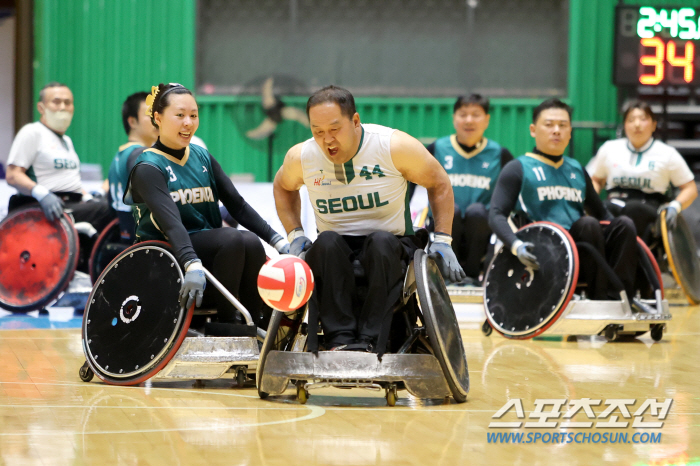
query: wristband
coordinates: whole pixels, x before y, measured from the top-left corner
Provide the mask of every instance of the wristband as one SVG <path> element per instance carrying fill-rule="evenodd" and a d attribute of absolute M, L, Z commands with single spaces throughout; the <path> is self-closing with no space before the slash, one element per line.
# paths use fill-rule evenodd
<path fill-rule="evenodd" d="M 188 272 L 192 271 L 199 270 L 203 272 L 204 270 L 201 260 L 197 259 L 192 259 L 194 260 L 188 261 L 185 265 L 185 272 Z"/>
<path fill-rule="evenodd" d="M 517 256 L 517 250 L 523 243 L 523 241 L 518 239 L 516 239 L 513 243 L 511 247 L 511 253 L 516 256 Z"/>
<path fill-rule="evenodd" d="M 31 192 L 31 196 L 35 198 L 39 202 L 51 192 L 45 187 L 38 184 L 32 188 Z"/>
<path fill-rule="evenodd" d="M 305 235 L 303 228 L 299 227 L 291 231 L 288 235 L 288 242 L 291 243 L 298 237 L 302 236 L 306 236 Z"/>
<path fill-rule="evenodd" d="M 445 233 L 435 232 L 434 237 L 433 243 L 443 243 L 447 244 L 451 246 L 452 240 L 453 240 L 452 236 L 449 235 Z"/>

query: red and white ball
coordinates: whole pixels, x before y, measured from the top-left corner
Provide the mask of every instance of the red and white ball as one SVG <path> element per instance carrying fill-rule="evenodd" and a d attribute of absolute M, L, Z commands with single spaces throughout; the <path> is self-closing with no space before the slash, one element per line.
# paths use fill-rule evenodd
<path fill-rule="evenodd" d="M 267 305 L 281 312 L 293 312 L 305 304 L 310 297 L 314 287 L 314 279 L 311 269 L 305 261 L 293 255 L 284 254 L 270 260 L 263 265 L 259 273 L 257 282 L 259 294 Z"/>

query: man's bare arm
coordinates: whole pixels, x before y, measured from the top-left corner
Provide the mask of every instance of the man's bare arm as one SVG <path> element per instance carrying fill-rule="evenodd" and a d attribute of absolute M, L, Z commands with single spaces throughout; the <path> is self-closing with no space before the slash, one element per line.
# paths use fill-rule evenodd
<path fill-rule="evenodd" d="M 422 186 L 426 188 L 430 204 L 435 220 L 435 231 L 451 235 L 454 212 L 454 196 L 451 184 L 446 172 L 439 163 L 418 140 L 401 131 L 395 131 L 391 139 L 391 154 L 395 166 L 407 180 Z"/>
<path fill-rule="evenodd" d="M 303 184 L 303 172 L 301 164 L 301 148 L 302 144 L 300 143 L 291 148 L 286 155 L 282 166 L 278 171 L 275 177 L 273 185 L 273 191 L 277 213 L 287 233 L 289 233 L 297 228 L 302 228 L 301 217 L 301 202 L 299 190 Z"/>
<path fill-rule="evenodd" d="M 37 184 L 37 183 L 30 179 L 26 173 L 27 169 L 25 168 L 10 164 L 8 167 L 6 175 L 6 180 L 9 185 L 14 187 L 22 194 L 29 196 L 31 196 L 32 190 Z"/>

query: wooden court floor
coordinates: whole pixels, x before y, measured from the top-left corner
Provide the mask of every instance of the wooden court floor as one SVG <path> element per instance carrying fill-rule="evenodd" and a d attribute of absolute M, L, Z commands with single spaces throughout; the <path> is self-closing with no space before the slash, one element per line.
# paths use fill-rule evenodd
<path fill-rule="evenodd" d="M 700 464 L 700 375 L 700 308 L 673 305 L 674 317 L 662 342 L 655 343 L 646 335 L 633 341 L 609 343 L 599 337 L 564 340 L 509 341 L 497 335 L 483 337 L 476 323 L 462 330 L 472 383 L 467 403 L 461 404 L 419 403 L 402 391 L 396 408 L 387 407 L 382 394 L 367 391 L 330 389 L 312 391 L 308 404 L 298 405 L 291 389 L 283 396 L 260 400 L 253 384 L 240 389 L 231 378 L 206 383 L 203 388 L 195 388 L 192 382 L 147 384 L 128 388 L 107 386 L 95 379 L 90 383 L 82 383 L 76 374 L 83 361 L 79 330 L 0 330 L 0 465 L 349 465 L 472 465 L 486 464 L 529 465 L 594 465 L 598 464 L 641 465 Z M 628 421 L 628 428 L 545 428 L 489 429 L 492 417 L 508 400 L 521 399 L 525 418 L 534 412 L 536 399 L 586 400 L 602 400 L 590 422 Z M 617 419 L 599 419 L 608 401 L 619 399 L 636 400 L 629 410 L 632 414 L 648 398 L 674 401 L 661 429 L 633 429 L 633 419 L 616 409 Z M 541 434 L 535 443 L 488 443 L 488 436 L 497 433 Z M 515 408 L 499 420 L 518 422 Z M 590 418 L 582 410 L 571 420 L 583 422 Z M 607 441 L 592 442 L 596 434 L 609 434 Z M 553 441 L 555 432 L 561 440 L 571 433 L 573 442 Z M 653 434 L 652 443 L 642 441 L 642 433 Z M 647 412 L 642 421 L 658 421 Z"/>

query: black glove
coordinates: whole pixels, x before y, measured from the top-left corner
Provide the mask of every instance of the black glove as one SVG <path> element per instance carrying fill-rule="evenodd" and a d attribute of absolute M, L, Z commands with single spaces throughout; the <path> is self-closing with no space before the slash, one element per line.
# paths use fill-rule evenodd
<path fill-rule="evenodd" d="M 666 222 L 668 229 L 672 230 L 675 229 L 677 222 L 677 217 L 682 208 L 680 202 L 676 201 L 671 202 L 663 205 L 659 208 L 659 214 L 665 210 L 666 212 Z"/>
<path fill-rule="evenodd" d="M 203 295 L 206 285 L 206 278 L 200 260 L 190 262 L 187 266 L 187 268 L 181 288 L 179 298 L 181 307 L 188 309 L 195 303 L 197 308 L 201 306 Z"/>
<path fill-rule="evenodd" d="M 539 264 L 535 255 L 532 253 L 534 248 L 534 244 L 529 242 L 520 242 L 515 249 L 515 254 L 521 263 L 527 267 L 530 267 L 534 270 L 539 270 Z"/>
<path fill-rule="evenodd" d="M 290 242 L 289 253 L 296 256 L 299 256 L 310 248 L 312 244 L 311 240 L 305 236 L 302 228 L 297 228 L 290 233 L 288 237 Z"/>
<path fill-rule="evenodd" d="M 62 216 L 63 212 L 63 203 L 61 199 L 53 193 L 49 192 L 39 202 L 42 209 L 46 217 L 49 221 L 58 220 Z"/>
<path fill-rule="evenodd" d="M 460 282 L 466 278 L 466 275 L 459 263 L 451 246 L 451 236 L 437 232 L 435 236 L 436 240 L 429 246 L 428 254 L 433 257 L 444 279 L 452 283 Z"/>

